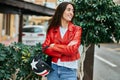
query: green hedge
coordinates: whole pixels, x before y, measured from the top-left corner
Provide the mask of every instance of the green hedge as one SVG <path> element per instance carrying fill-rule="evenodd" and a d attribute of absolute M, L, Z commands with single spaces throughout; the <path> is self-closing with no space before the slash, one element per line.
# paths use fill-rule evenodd
<path fill-rule="evenodd" d="M 10 79 L 15 80 L 35 80 L 36 78 L 40 80 L 41 78 L 41 76 L 37 76 L 37 75 L 33 73 L 30 63 L 32 62 L 32 58 L 36 55 L 38 54 L 42 54 L 44 56 L 43 59 L 44 61 L 47 57 L 47 55 L 43 54 L 42 51 L 41 44 L 39 43 L 34 46 L 28 46 L 21 43 L 12 43 L 12 44 L 8 46 L 4 46 L 6 45 L 0 43 L 0 80 L 6 80 Z"/>

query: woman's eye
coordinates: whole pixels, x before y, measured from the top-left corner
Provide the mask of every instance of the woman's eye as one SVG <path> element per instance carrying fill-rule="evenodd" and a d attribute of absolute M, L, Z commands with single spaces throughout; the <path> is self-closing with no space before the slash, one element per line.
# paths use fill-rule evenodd
<path fill-rule="evenodd" d="M 74 12 L 74 10 L 70 8 L 68 8 L 65 10 Z"/>

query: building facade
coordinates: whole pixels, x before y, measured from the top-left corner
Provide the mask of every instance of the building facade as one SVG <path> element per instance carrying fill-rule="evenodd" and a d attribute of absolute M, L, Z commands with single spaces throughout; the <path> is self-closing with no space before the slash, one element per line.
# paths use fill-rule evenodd
<path fill-rule="evenodd" d="M 19 17 L 20 18 L 18 14 L 3 13 L 0 13 L 0 42 L 14 38 L 19 36 L 17 35 L 19 34 L 18 32 L 19 24 L 19 19 L 20 21 Z M 51 2 L 53 3 L 55 0 L 23 0 L 25 1 L 36 4 L 37 5 L 44 5 L 45 1 L 46 3 L 48 2 L 46 1 Z M 35 23 L 39 24 L 43 23 L 44 20 L 48 20 L 50 18 L 48 17 L 44 18 L 40 16 L 39 19 L 28 18 L 28 16 L 27 19 L 31 19 L 33 21 L 31 22 L 30 20 L 31 23 Z M 25 17 L 25 19 L 24 19 L 23 20 L 23 24 L 24 22 L 25 21 L 27 20 L 24 20 L 27 18 Z M 26 22 L 27 24 L 28 21 Z M 23 15 L 23 18 L 24 18 L 24 17 Z"/>
<path fill-rule="evenodd" d="M 34 25 L 45 25 L 43 26 L 48 27 L 46 26 L 46 22 L 48 22 L 51 17 L 45 16 L 29 16 L 29 24 Z M 57 5 L 57 0 L 34 0 L 33 2 L 38 5 L 42 5 L 47 7 L 55 9 Z"/>
<path fill-rule="evenodd" d="M 17 36 L 18 32 L 17 29 L 18 31 L 18 26 L 16 25 L 20 24 L 18 22 L 18 15 L 8 14 L 4 14 L 0 13 L 0 42 L 6 40 L 8 40 Z"/>

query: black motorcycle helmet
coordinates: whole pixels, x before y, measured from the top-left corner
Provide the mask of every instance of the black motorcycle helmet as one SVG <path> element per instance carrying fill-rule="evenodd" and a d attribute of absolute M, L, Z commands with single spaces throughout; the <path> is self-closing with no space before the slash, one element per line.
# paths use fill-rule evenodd
<path fill-rule="evenodd" d="M 41 59 L 41 55 L 39 53 L 39 55 L 34 57 L 31 64 L 32 69 L 34 73 L 40 76 L 45 76 L 51 72 L 53 69 L 49 66 L 51 65 L 49 65 L 44 61 Z"/>

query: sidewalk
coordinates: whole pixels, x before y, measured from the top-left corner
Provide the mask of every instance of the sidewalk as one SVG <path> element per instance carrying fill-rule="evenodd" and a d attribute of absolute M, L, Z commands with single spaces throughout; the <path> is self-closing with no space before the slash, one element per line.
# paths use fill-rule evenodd
<path fill-rule="evenodd" d="M 4 41 L 0 42 L 1 43 L 5 44 L 7 46 L 14 42 L 18 42 L 18 37 L 17 37 Z"/>
<path fill-rule="evenodd" d="M 105 44 L 106 43 L 102 44 L 101 45 L 106 47 L 111 50 L 113 50 L 119 52 L 120 52 L 120 44 L 118 43 L 107 43 Z"/>

